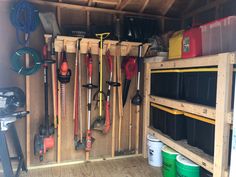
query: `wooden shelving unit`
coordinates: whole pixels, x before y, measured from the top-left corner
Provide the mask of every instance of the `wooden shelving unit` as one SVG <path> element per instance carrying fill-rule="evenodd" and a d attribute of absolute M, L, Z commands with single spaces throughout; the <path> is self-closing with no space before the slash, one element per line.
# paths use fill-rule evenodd
<path fill-rule="evenodd" d="M 228 161 L 229 139 L 229 134 L 232 121 L 231 99 L 232 93 L 232 86 L 233 66 L 236 62 L 236 57 L 235 53 L 222 53 L 224 54 L 213 55 L 181 60 L 175 60 L 159 62 L 145 61 L 144 78 L 144 94 L 143 133 L 143 156 L 147 158 L 147 152 L 146 141 L 147 134 L 151 134 L 169 146 L 190 159 L 202 167 L 211 172 L 212 172 L 214 177 L 219 177 L 228 176 Z M 208 67 L 211 66 L 218 67 L 217 84 L 216 108 L 197 104 L 195 104 L 180 100 L 175 100 L 158 97 L 151 95 L 150 96 L 151 75 L 151 70 L 184 68 L 203 67 Z M 215 120 L 215 153 L 214 157 L 208 155 L 199 149 L 191 146 L 187 144 L 186 140 L 180 141 L 175 141 L 154 128 L 150 127 L 149 117 L 150 113 L 150 103 L 154 103 L 197 115 L 206 117 Z"/>

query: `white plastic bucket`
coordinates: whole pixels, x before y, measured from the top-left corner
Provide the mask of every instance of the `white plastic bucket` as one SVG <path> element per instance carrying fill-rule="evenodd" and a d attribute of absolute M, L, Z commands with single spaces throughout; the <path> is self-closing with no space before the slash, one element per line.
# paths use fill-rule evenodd
<path fill-rule="evenodd" d="M 162 165 L 162 157 L 161 150 L 164 145 L 162 142 L 151 135 L 147 135 L 147 143 L 148 157 L 148 161 L 149 165 L 156 167 L 161 167 Z"/>

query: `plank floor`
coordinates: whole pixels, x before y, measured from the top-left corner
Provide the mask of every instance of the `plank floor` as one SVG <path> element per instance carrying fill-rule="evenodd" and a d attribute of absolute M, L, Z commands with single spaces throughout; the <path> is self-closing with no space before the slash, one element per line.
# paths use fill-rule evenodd
<path fill-rule="evenodd" d="M 60 167 L 56 167 L 43 169 L 31 170 L 26 173 L 22 172 L 20 176 L 21 177 L 162 177 L 160 168 L 156 168 L 152 167 L 147 164 L 147 159 L 145 159 L 141 157 L 134 157 L 130 158 L 114 160 L 110 160 L 106 161 L 98 162 L 87 163 L 69 166 Z"/>

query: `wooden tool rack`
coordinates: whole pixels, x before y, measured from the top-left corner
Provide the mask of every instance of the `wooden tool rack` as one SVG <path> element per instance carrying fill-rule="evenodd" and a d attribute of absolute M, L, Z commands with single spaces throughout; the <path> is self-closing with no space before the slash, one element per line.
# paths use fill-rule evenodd
<path fill-rule="evenodd" d="M 31 126 L 34 123 L 32 119 L 30 119 L 30 114 L 27 118 L 26 129 L 26 160 L 28 169 L 44 168 L 56 166 L 66 165 L 73 164 L 82 163 L 86 161 L 99 161 L 127 157 L 127 155 L 120 157 L 115 157 L 115 145 L 116 141 L 115 130 L 112 126 L 111 147 L 108 148 L 112 149 L 111 150 L 111 154 L 103 158 L 89 158 L 89 154 L 85 154 L 85 159 L 82 158 L 77 160 L 70 161 L 66 161 L 62 159 L 62 150 L 61 145 L 62 127 L 57 126 L 56 142 L 55 153 L 53 156 L 56 160 L 49 163 L 47 162 L 43 164 L 36 165 L 32 163 L 33 150 L 32 149 L 32 135 L 33 130 Z M 99 55 L 99 49 L 98 45 L 99 43 L 99 39 L 85 38 L 66 36 L 58 36 L 54 39 L 55 51 L 59 53 L 64 50 L 68 53 L 75 54 L 77 50 L 77 42 L 79 39 L 80 45 L 80 54 L 82 55 L 86 54 L 89 49 L 93 55 Z M 104 55 L 108 48 L 112 56 L 117 57 L 117 60 L 121 60 L 121 57 L 130 56 L 138 56 L 138 46 L 143 45 L 143 54 L 145 54 L 150 44 L 146 43 L 145 45 L 139 42 L 115 41 L 116 40 L 104 40 Z M 31 111 L 30 96 L 30 86 L 31 82 L 29 77 L 27 78 L 26 84 L 28 89 L 26 90 L 27 104 L 27 110 Z M 48 42 L 49 39 L 52 38 L 52 35 L 46 34 L 44 36 L 45 42 Z M 116 114 L 114 114 L 111 118 L 114 121 Z M 137 149 L 135 156 L 140 155 Z"/>
<path fill-rule="evenodd" d="M 145 62 L 144 81 L 144 103 L 143 126 L 143 156 L 147 158 L 147 134 L 150 134 L 154 136 L 165 144 L 187 157 L 197 164 L 209 171 L 212 172 L 214 177 L 219 177 L 228 176 L 228 164 L 229 142 L 229 137 L 232 120 L 232 113 L 231 106 L 232 92 L 233 66 L 236 62 L 236 57 L 235 53 L 225 53 L 221 54 L 213 55 L 188 59 L 158 62 L 151 62 L 147 61 Z M 216 108 L 191 103 L 184 101 L 175 100 L 158 97 L 151 95 L 150 96 L 151 75 L 152 70 L 164 69 L 183 68 L 206 67 L 211 67 L 212 66 L 218 67 L 217 82 Z M 190 113 L 209 118 L 215 120 L 215 155 L 213 156 L 208 155 L 201 150 L 195 147 L 193 147 L 187 144 L 186 140 L 176 141 L 173 140 L 159 131 L 150 126 L 150 103 L 154 103 Z"/>

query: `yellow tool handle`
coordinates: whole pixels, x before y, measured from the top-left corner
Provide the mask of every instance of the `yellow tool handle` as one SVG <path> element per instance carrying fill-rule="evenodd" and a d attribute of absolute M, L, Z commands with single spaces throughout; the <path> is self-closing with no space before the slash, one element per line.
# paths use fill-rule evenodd
<path fill-rule="evenodd" d="M 95 34 L 97 35 L 95 36 L 100 38 L 100 57 L 99 55 L 100 61 L 100 85 L 99 92 L 100 90 L 99 95 L 99 116 L 102 116 L 102 104 L 103 96 L 102 91 L 104 90 L 102 89 L 103 77 L 102 79 L 103 75 L 102 71 L 103 65 L 103 59 L 102 61 L 103 57 L 103 40 L 109 36 L 111 34 L 109 32 L 105 33 Z"/>

